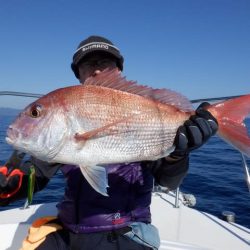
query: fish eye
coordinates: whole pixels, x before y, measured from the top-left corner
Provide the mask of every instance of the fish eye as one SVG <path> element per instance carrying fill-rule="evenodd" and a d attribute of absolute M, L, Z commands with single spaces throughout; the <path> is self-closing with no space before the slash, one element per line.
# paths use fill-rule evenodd
<path fill-rule="evenodd" d="M 42 107 L 39 105 L 35 105 L 31 107 L 30 112 L 30 116 L 33 118 L 37 118 L 41 115 Z"/>

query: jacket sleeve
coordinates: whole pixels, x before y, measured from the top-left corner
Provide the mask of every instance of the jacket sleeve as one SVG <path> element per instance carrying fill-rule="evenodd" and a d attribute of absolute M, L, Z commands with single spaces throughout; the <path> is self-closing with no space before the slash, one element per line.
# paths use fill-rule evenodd
<path fill-rule="evenodd" d="M 49 181 L 52 176 L 57 172 L 61 165 L 59 164 L 51 164 L 31 157 L 28 161 L 26 161 L 20 166 L 20 170 L 24 173 L 21 186 L 17 193 L 10 197 L 5 199 L 1 199 L 0 202 L 0 206 L 4 206 L 8 204 L 17 200 L 22 199 L 27 197 L 28 188 L 29 172 L 29 168 L 33 165 L 35 169 L 35 183 L 34 192 L 36 192 L 40 191 L 45 188 Z"/>
<path fill-rule="evenodd" d="M 173 190 L 177 188 L 182 182 L 187 173 L 189 166 L 189 157 L 190 156 L 187 155 L 180 157 L 169 156 L 165 158 L 163 158 L 151 163 L 151 170 L 153 175 L 155 179 L 156 184 L 166 187 L 171 190 Z"/>

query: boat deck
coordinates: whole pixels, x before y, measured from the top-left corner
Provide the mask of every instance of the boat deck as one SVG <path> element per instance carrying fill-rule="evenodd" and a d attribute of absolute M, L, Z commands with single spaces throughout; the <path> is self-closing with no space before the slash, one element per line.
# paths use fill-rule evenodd
<path fill-rule="evenodd" d="M 181 198 L 179 208 L 175 208 L 175 198 L 172 193 L 168 194 L 160 192 L 153 192 L 151 211 L 152 213 L 152 223 L 159 229 L 161 240 L 161 245 L 160 249 L 166 249 L 170 250 L 177 249 L 186 249 L 195 250 L 199 249 L 238 250 L 250 250 L 250 230 L 237 224 L 225 222 L 212 215 L 202 212 L 196 210 L 183 205 Z M 16 208 L 0 212 L 0 250 L 16 250 L 20 248 L 22 240 L 24 239 L 31 223 L 37 218 L 50 215 L 56 215 L 57 211 L 54 203 L 49 203 L 47 204 L 33 205 L 26 209 Z"/>

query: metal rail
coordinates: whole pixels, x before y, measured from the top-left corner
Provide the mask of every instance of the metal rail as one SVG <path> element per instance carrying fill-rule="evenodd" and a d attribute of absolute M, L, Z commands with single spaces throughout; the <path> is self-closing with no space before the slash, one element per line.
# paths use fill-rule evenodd
<path fill-rule="evenodd" d="M 19 96 L 28 97 L 39 98 L 43 96 L 43 94 L 29 93 L 24 92 L 6 91 L 0 91 L 0 95 L 4 95 Z M 206 102 L 206 101 L 208 102 L 224 100 L 235 98 L 236 98 L 244 95 L 237 95 L 235 96 L 228 96 L 220 97 L 210 98 L 196 99 L 190 100 L 191 103 L 195 103 Z"/>
<path fill-rule="evenodd" d="M 174 207 L 177 208 L 179 208 L 179 197 L 180 191 L 179 186 L 175 191 L 175 203 Z"/>
<path fill-rule="evenodd" d="M 223 97 L 209 98 L 198 99 L 190 100 L 191 103 L 195 103 L 206 102 L 219 101 L 224 100 L 231 99 L 243 96 L 245 95 L 237 95 L 235 96 L 227 96 Z"/>
<path fill-rule="evenodd" d="M 250 191 L 250 178 L 249 169 L 244 155 L 241 153 L 243 166 L 246 178 L 246 182 L 248 187 L 249 193 Z"/>
<path fill-rule="evenodd" d="M 35 98 L 39 98 L 43 96 L 42 94 L 28 93 L 22 92 L 6 91 L 0 91 L 0 95 L 5 95 L 16 96 L 31 97 Z"/>

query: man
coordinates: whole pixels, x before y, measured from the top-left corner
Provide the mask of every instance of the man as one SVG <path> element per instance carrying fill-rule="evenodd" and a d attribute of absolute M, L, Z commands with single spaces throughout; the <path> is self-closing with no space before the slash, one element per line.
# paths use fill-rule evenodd
<path fill-rule="evenodd" d="M 58 217 L 56 221 L 47 221 L 47 224 L 41 223 L 37 231 L 40 235 L 40 241 L 32 242 L 32 235 L 24 242 L 23 249 L 26 249 L 24 244 L 33 245 L 38 249 L 121 249 L 157 249 L 160 243 L 157 229 L 151 224 L 150 204 L 153 181 L 172 190 L 178 187 L 187 173 L 188 167 L 188 155 L 190 151 L 200 146 L 210 138 L 217 130 L 217 122 L 208 111 L 199 108 L 194 115 L 179 128 L 175 141 L 176 150 L 167 157 L 154 162 L 143 162 L 112 164 L 107 169 L 109 182 L 108 197 L 103 196 L 95 191 L 88 183 L 81 173 L 79 167 L 71 165 L 50 164 L 31 158 L 31 162 L 21 165 L 19 171 L 13 174 L 5 169 L 0 170 L 0 203 L 4 205 L 26 196 L 28 170 L 31 164 L 35 166 L 36 174 L 36 181 L 35 192 L 42 190 L 47 184 L 50 179 L 60 168 L 67 180 L 64 199 L 58 206 Z M 123 58 L 119 50 L 112 42 L 105 38 L 97 36 L 91 36 L 80 43 L 73 57 L 72 70 L 82 85 L 89 76 L 95 76 L 105 69 L 115 69 L 119 71 L 123 71 Z M 47 225 L 55 228 L 55 232 L 45 231 Z M 11 168 L 13 164 L 11 160 L 6 168 Z"/>

